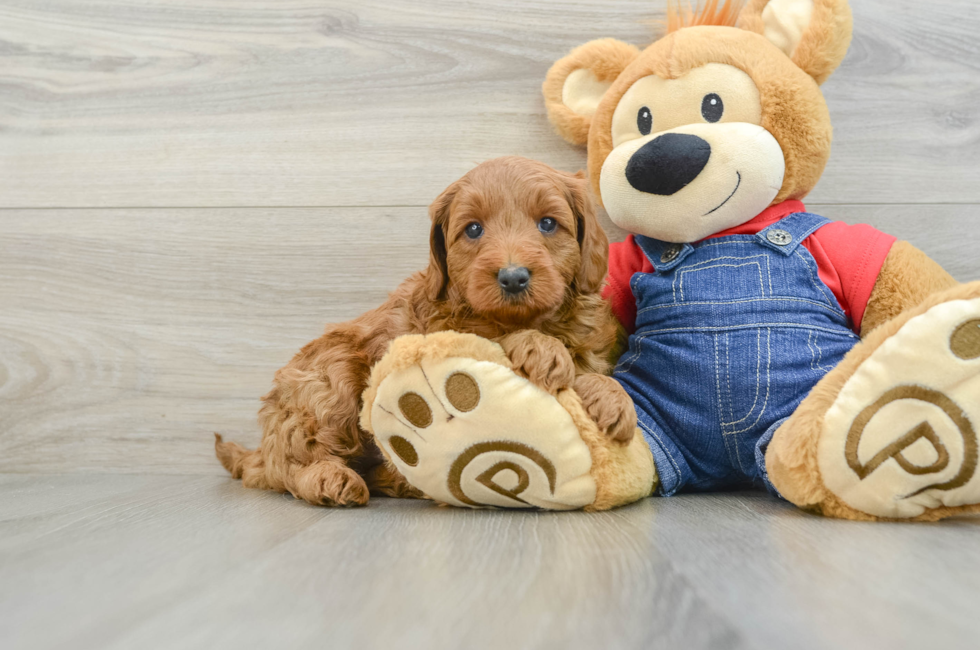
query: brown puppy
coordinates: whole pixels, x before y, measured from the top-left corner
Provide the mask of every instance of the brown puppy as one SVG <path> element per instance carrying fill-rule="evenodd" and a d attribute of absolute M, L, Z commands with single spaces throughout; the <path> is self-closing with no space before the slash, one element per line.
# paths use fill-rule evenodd
<path fill-rule="evenodd" d="M 247 450 L 216 435 L 216 452 L 224 467 L 247 486 L 288 492 L 317 505 L 364 505 L 371 492 L 392 496 L 420 496 L 395 470 L 385 465 L 370 435 L 358 427 L 361 398 L 371 369 L 397 336 L 449 330 L 472 333 L 500 342 L 520 373 L 551 393 L 574 384 L 596 423 L 617 440 L 629 442 L 636 424 L 633 406 L 617 382 L 600 374 L 609 371 L 617 346 L 618 325 L 599 293 L 607 271 L 607 239 L 596 219 L 585 180 L 527 159 L 506 157 L 484 163 L 450 186 L 431 206 L 430 267 L 406 280 L 382 306 L 349 322 L 329 327 L 323 336 L 307 345 L 278 373 L 258 415 L 264 434 L 259 450 Z"/>

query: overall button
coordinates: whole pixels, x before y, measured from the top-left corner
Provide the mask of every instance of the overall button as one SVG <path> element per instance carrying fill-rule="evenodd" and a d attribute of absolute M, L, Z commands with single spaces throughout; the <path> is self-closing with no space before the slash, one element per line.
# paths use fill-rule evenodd
<path fill-rule="evenodd" d="M 672 262 L 678 258 L 681 252 L 682 247 L 678 245 L 673 245 L 665 250 L 661 257 L 661 263 L 668 264 Z"/>
<path fill-rule="evenodd" d="M 793 236 L 787 231 L 780 229 L 774 229 L 767 232 L 767 239 L 772 243 L 779 246 L 786 246 L 793 242 Z"/>

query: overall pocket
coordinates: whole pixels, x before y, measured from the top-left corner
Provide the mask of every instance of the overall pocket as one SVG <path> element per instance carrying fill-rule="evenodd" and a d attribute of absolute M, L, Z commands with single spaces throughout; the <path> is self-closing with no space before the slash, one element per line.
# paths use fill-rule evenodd
<path fill-rule="evenodd" d="M 772 344 L 773 334 L 770 329 L 745 329 L 723 332 L 714 336 L 717 404 L 721 429 L 726 436 L 735 436 L 755 430 L 761 425 L 772 400 L 771 370 L 773 353 Z"/>

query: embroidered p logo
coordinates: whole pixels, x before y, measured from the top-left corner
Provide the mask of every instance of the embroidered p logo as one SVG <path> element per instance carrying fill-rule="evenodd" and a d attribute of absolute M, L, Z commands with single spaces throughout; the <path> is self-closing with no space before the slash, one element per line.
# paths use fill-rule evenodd
<path fill-rule="evenodd" d="M 477 444 L 470 447 L 458 457 L 451 467 L 448 477 L 448 489 L 460 501 L 469 505 L 477 506 L 481 504 L 466 495 L 461 484 L 464 470 L 474 461 L 479 462 L 481 456 L 495 452 L 502 452 L 512 457 L 518 457 L 525 462 L 529 461 L 543 473 L 547 481 L 548 494 L 553 495 L 555 490 L 556 472 L 554 465 L 538 451 L 527 445 L 510 441 L 497 441 Z M 531 478 L 526 469 L 513 460 L 500 460 L 481 473 L 474 479 L 480 484 L 496 493 L 525 505 L 530 505 L 518 496 L 530 486 Z M 515 487 L 507 488 L 494 480 L 504 471 L 510 471 L 516 474 L 518 482 Z"/>
<path fill-rule="evenodd" d="M 952 422 L 962 437 L 963 451 L 963 461 L 957 474 L 949 480 L 928 485 L 906 496 L 914 496 L 929 490 L 952 490 L 966 485 L 973 477 L 977 469 L 978 455 L 978 439 L 972 424 L 960 407 L 943 393 L 915 385 L 895 387 L 862 412 L 854 422 L 847 437 L 845 449 L 847 464 L 862 481 L 866 479 L 888 461 L 893 460 L 906 472 L 915 476 L 925 476 L 944 472 L 950 465 L 950 453 L 932 425 L 927 421 L 921 423 L 883 448 L 866 462 L 860 460 L 859 451 L 863 434 L 876 416 L 889 405 L 902 400 L 913 400 L 930 404 L 940 408 Z M 927 465 L 918 465 L 908 459 L 905 452 L 922 440 L 932 446 L 936 457 L 935 461 Z"/>

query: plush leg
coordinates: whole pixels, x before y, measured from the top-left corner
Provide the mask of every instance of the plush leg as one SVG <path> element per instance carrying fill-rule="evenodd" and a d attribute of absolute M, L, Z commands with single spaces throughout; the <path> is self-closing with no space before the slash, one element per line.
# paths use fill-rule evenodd
<path fill-rule="evenodd" d="M 651 494 L 653 481 L 652 455 L 640 435 L 628 445 L 614 442 L 596 427 L 575 391 L 562 385 L 571 383 L 571 377 L 553 382 L 565 372 L 539 372 L 521 355 L 516 366 L 499 345 L 472 335 L 441 333 L 427 336 L 407 336 L 396 340 L 383 360 L 376 365 L 363 398 L 362 427 L 372 433 L 391 465 L 416 487 L 435 500 L 452 505 L 469 507 L 536 508 L 554 510 L 605 509 L 631 502 Z M 557 392 L 553 394 L 523 375 L 530 375 Z M 556 368 L 549 356 L 544 366 Z"/>
<path fill-rule="evenodd" d="M 778 492 L 794 504 L 830 516 L 852 519 L 933 521 L 958 514 L 980 511 L 980 473 L 978 469 L 978 434 L 980 430 L 980 282 L 949 289 L 875 329 L 814 390 L 790 420 L 778 430 L 766 453 L 767 471 Z"/>

